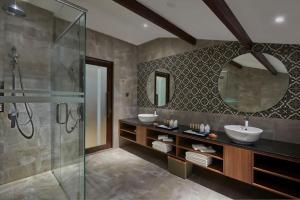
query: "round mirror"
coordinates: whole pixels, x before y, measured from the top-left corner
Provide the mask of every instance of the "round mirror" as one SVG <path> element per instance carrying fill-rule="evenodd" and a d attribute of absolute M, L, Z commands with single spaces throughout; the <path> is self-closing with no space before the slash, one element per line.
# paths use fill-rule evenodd
<path fill-rule="evenodd" d="M 152 104 L 157 105 L 155 106 L 161 107 L 167 105 L 173 96 L 175 88 L 174 81 L 174 79 L 172 75 L 168 70 L 160 68 L 151 73 L 148 78 L 147 85 L 147 93 L 148 97 Z"/>
<path fill-rule="evenodd" d="M 250 52 L 239 56 L 235 58 L 224 66 L 221 72 L 218 82 L 218 88 L 221 96 L 224 102 L 231 107 L 239 111 L 251 113 L 267 110 L 275 105 L 284 97 L 289 85 L 289 77 L 287 69 L 282 62 L 273 56 L 266 54 L 260 54 L 254 57 Z"/>

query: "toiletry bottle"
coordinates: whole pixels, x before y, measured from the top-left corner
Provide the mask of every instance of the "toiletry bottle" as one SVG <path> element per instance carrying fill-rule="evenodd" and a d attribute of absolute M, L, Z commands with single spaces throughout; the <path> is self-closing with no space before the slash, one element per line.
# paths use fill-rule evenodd
<path fill-rule="evenodd" d="M 169 123 L 169 127 L 172 128 L 173 128 L 174 124 L 174 121 L 171 119 Z"/>
<path fill-rule="evenodd" d="M 173 124 L 174 128 L 177 128 L 178 126 L 178 121 L 176 120 L 174 120 Z"/>
<path fill-rule="evenodd" d="M 201 124 L 199 130 L 200 134 L 201 133 L 205 132 L 205 125 L 203 124 Z"/>
<path fill-rule="evenodd" d="M 203 132 L 207 133 L 210 133 L 210 126 L 207 124 L 205 127 L 205 131 Z"/>

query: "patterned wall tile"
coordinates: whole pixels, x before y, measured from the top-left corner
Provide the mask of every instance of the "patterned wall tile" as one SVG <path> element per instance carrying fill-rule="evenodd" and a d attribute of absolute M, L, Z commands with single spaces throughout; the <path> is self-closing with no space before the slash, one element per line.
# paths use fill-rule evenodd
<path fill-rule="evenodd" d="M 177 55 L 162 58 L 138 64 L 138 106 L 143 107 L 154 108 L 154 106 L 147 97 L 146 88 L 147 81 L 149 74 L 159 68 L 164 68 L 169 70 L 174 77 L 176 87 L 174 96 L 170 102 L 164 108 L 172 110 L 185 111 L 192 111 L 216 113 L 239 115 L 245 114 L 231 108 L 223 102 L 218 91 L 218 79 L 223 66 L 234 58 L 247 52 L 238 42 L 227 42 L 215 46 L 196 50 Z M 255 44 L 254 50 L 272 55 L 282 61 L 287 68 L 290 78 L 290 83 L 288 91 L 281 101 L 271 108 L 265 111 L 250 114 L 253 116 L 274 118 L 291 119 L 300 120 L 300 45 L 274 44 Z"/>

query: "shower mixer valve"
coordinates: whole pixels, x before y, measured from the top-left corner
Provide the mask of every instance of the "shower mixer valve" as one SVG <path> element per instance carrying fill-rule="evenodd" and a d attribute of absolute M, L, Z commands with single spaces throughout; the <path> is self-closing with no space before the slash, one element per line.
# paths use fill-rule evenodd
<path fill-rule="evenodd" d="M 18 115 L 18 113 L 15 107 L 15 106 L 12 105 L 10 108 L 8 116 L 8 119 L 11 120 L 11 128 L 15 128 Z"/>

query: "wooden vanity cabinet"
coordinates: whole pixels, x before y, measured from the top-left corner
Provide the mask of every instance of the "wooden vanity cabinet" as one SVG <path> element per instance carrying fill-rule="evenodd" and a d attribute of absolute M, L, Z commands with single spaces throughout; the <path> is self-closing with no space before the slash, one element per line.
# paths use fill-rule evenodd
<path fill-rule="evenodd" d="M 228 145 L 224 146 L 224 175 L 225 175 L 234 179 L 236 179 L 246 183 L 252 184 L 252 180 L 253 174 L 252 176 L 253 156 L 252 151 L 247 150 L 232 146 L 226 146 Z"/>
<path fill-rule="evenodd" d="M 146 145 L 147 141 L 146 143 L 147 132 L 147 128 L 143 126 L 137 126 L 136 131 L 136 141 L 138 144 L 146 146 L 147 144 Z"/>
<path fill-rule="evenodd" d="M 143 125 L 139 123 L 127 122 L 121 120 L 119 132 L 121 138 L 138 144 L 157 151 L 152 146 L 152 141 L 158 141 L 158 135 L 167 135 L 171 138 L 173 138 L 173 142 L 164 142 L 173 146 L 172 151 L 165 153 L 168 157 L 169 165 L 169 171 L 181 177 L 186 178 L 189 172 L 191 166 L 198 166 L 206 169 L 263 189 L 270 191 L 289 198 L 300 199 L 300 160 L 291 158 L 290 156 L 282 156 L 269 152 L 263 152 L 232 144 L 228 143 L 223 143 L 208 139 L 187 135 L 180 132 L 167 131 Z M 214 153 L 202 153 L 197 150 L 197 153 L 208 156 L 212 158 L 212 163 L 206 167 L 200 166 L 185 159 L 185 155 L 187 151 L 194 151 L 191 144 L 202 144 L 207 146 L 211 146 L 217 151 Z M 281 148 L 286 149 L 287 147 L 285 143 L 280 144 Z M 277 142 L 276 150 L 280 149 Z"/>

